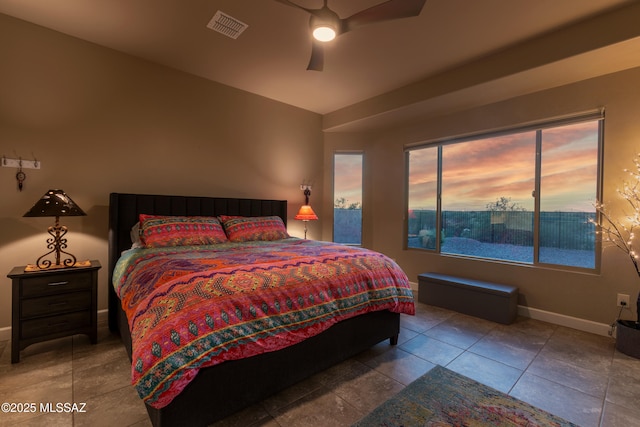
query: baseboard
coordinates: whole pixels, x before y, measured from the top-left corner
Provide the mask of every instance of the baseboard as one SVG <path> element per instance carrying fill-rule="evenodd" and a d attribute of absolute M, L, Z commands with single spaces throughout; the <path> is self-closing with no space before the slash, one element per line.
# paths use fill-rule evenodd
<path fill-rule="evenodd" d="M 7 341 L 11 339 L 11 327 L 2 327 L 4 328 L 0 328 L 0 341 Z M 103 310 L 99 310 L 97 314 L 97 320 L 99 324 L 104 322 L 104 323 L 108 322 L 108 311 L 109 310 L 105 309 Z"/>
<path fill-rule="evenodd" d="M 518 315 L 558 325 L 567 327 L 578 330 L 603 336 L 610 336 L 611 325 L 604 324 L 551 312 L 524 306 L 518 306 Z M 410 282 L 410 285 L 414 294 L 414 299 L 418 301 L 418 283 Z"/>
<path fill-rule="evenodd" d="M 3 327 L 5 328 L 0 328 L 0 341 L 7 341 L 11 339 L 11 327 Z"/>
<path fill-rule="evenodd" d="M 108 322 L 108 309 L 104 309 L 102 310 L 98 310 L 97 317 L 98 324 Z"/>
<path fill-rule="evenodd" d="M 414 299 L 417 300 L 417 296 L 419 287 L 419 284 L 416 282 L 409 282 L 409 284 L 411 288 L 414 295 Z"/>
<path fill-rule="evenodd" d="M 518 306 L 518 314 L 522 316 L 570 328 L 603 336 L 609 336 L 611 325 L 599 323 L 588 320 L 573 317 L 547 311 L 524 306 Z"/>

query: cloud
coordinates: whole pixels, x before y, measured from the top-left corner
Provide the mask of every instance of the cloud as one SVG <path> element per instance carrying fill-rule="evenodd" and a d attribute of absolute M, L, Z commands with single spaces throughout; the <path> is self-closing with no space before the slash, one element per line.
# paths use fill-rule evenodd
<path fill-rule="evenodd" d="M 334 159 L 334 199 L 343 198 L 347 199 L 347 204 L 356 203 L 362 203 L 362 190 L 363 158 L 362 154 L 335 154 Z"/>
<path fill-rule="evenodd" d="M 536 131 L 528 131 L 520 133 L 468 141 L 443 146 L 442 167 L 442 204 L 444 210 L 485 210 L 487 204 L 506 196 L 528 210 L 533 210 L 534 202 L 536 152 Z M 542 130 L 541 183 L 541 209 L 548 211 L 592 211 L 596 195 L 598 148 L 598 121 L 591 121 Z M 410 151 L 409 193 L 410 209 L 435 209 L 436 188 L 437 148 L 432 147 Z"/>

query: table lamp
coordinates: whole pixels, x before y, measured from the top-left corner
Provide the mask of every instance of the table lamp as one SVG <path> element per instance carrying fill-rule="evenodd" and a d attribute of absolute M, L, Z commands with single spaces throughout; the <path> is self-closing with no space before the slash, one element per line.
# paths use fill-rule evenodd
<path fill-rule="evenodd" d="M 48 190 L 23 217 L 55 217 L 55 224 L 48 227 L 47 231 L 52 237 L 47 239 L 47 248 L 51 250 L 37 259 L 36 266 L 41 269 L 68 267 L 75 265 L 77 261 L 75 256 L 63 250 L 67 248 L 67 239 L 64 237 L 68 230 L 66 226 L 59 224 L 59 216 L 85 216 L 86 214 L 63 190 Z M 53 253 L 55 257 L 55 264 L 50 260 L 44 258 Z M 67 255 L 67 258 L 61 260 L 61 254 Z"/>

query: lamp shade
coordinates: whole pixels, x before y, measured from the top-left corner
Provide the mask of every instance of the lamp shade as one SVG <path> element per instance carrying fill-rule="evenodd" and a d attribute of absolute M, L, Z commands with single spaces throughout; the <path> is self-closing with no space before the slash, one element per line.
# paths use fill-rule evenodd
<path fill-rule="evenodd" d="M 41 197 L 35 204 L 23 217 L 48 217 L 71 216 L 86 216 L 86 213 L 62 190 L 53 189 L 55 190 L 50 190 Z"/>
<path fill-rule="evenodd" d="M 314 220 L 318 220 L 317 216 L 313 210 L 310 205 L 303 205 L 300 209 L 295 217 L 296 220 L 301 220 L 305 221 Z"/>

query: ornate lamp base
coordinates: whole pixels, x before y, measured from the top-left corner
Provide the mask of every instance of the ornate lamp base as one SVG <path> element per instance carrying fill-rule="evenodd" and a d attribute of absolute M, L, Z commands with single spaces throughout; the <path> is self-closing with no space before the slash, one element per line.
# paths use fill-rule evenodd
<path fill-rule="evenodd" d="M 55 225 L 48 227 L 47 231 L 52 237 L 47 239 L 47 248 L 51 250 L 38 258 L 35 266 L 39 269 L 46 269 L 71 267 L 77 264 L 77 260 L 75 256 L 65 251 L 67 247 L 67 239 L 64 237 L 68 231 L 67 227 L 59 224 L 59 216 L 56 216 Z M 45 258 L 51 254 L 54 254 L 55 260 L 55 264 L 51 260 Z M 63 259 L 61 254 L 65 254 L 67 257 Z"/>

